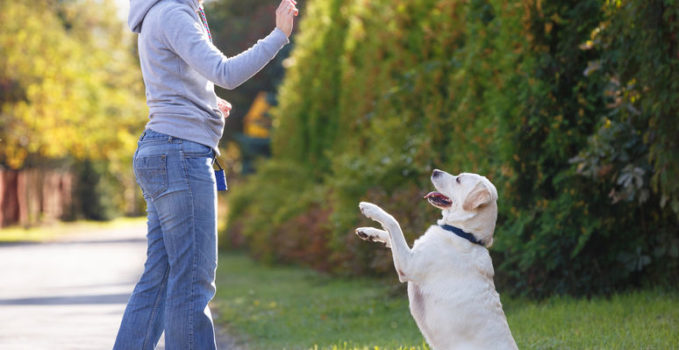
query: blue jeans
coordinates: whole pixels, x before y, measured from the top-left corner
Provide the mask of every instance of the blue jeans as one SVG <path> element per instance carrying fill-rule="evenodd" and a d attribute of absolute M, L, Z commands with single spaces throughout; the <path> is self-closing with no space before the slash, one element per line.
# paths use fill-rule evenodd
<path fill-rule="evenodd" d="M 147 129 L 140 138 L 133 162 L 135 175 L 146 200 L 148 217 L 148 248 L 144 271 L 128 302 L 114 346 L 115 350 L 128 350 L 153 349 L 164 330 L 166 349 L 197 350 L 216 349 L 213 323 L 208 303 L 215 294 L 215 275 L 217 263 L 217 222 L 216 217 L 217 199 L 214 173 L 212 169 L 213 150 L 207 146 L 152 131 Z"/>

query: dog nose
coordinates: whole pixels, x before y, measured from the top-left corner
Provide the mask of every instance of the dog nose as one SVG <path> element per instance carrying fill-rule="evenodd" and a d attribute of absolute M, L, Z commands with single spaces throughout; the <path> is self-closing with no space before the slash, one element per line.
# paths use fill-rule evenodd
<path fill-rule="evenodd" d="M 443 174 L 443 171 L 436 169 L 433 172 L 432 177 L 434 177 L 434 178 L 438 177 Z"/>

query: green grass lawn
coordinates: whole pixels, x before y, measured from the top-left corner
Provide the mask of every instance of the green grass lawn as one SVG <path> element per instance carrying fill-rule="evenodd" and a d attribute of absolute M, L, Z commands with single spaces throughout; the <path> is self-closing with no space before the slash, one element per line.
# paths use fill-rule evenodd
<path fill-rule="evenodd" d="M 220 254 L 217 282 L 219 287 L 214 302 L 219 311 L 217 321 L 223 323 L 252 350 L 293 349 L 428 349 L 409 313 L 406 292 L 379 281 L 366 279 L 334 279 L 306 269 L 290 267 L 266 267 L 253 262 L 243 254 Z M 557 297 L 541 302 L 502 298 L 509 324 L 518 346 L 522 349 L 679 349 L 679 292 L 643 291 L 604 298 L 585 300 Z"/>
<path fill-rule="evenodd" d="M 596 298 L 589 300 L 579 300 L 562 297 L 554 297 L 546 301 L 538 303 L 526 301 L 505 300 L 505 312 L 516 341 L 520 348 L 533 349 L 679 349 L 679 292 L 642 291 L 638 292 L 615 295 L 610 298 Z"/>
<path fill-rule="evenodd" d="M 107 222 L 91 221 L 60 222 L 27 228 L 19 227 L 9 227 L 0 229 L 0 243 L 35 242 L 43 242 L 50 241 L 70 235 L 86 234 L 95 230 L 118 229 L 135 226 L 143 225 L 146 221 L 146 217 L 134 218 L 121 217 Z"/>
<path fill-rule="evenodd" d="M 407 310 L 407 299 L 390 296 L 390 288 L 376 281 L 364 279 L 334 279 L 309 270 L 290 267 L 267 267 L 254 263 L 243 255 L 220 255 L 217 280 L 218 288 L 215 303 L 219 310 L 219 319 L 229 323 L 229 327 L 244 339 L 250 349 L 308 349 L 318 345 L 321 350 L 336 345 L 352 349 L 356 346 L 373 345 L 394 349 L 403 346 L 421 347 L 423 340 Z"/>

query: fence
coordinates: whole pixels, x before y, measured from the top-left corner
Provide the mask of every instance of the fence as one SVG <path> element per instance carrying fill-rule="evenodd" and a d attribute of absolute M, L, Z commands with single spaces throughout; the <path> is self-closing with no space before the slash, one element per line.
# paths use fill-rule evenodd
<path fill-rule="evenodd" d="M 48 169 L 29 169 L 18 171 L 0 169 L 0 227 L 15 225 L 28 226 L 40 222 L 48 222 L 70 217 L 73 210 L 72 197 L 74 182 L 74 176 L 71 172 Z"/>

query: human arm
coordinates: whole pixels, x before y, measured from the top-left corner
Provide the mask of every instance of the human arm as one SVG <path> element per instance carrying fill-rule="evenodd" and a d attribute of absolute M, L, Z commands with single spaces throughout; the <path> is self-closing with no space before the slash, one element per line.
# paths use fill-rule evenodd
<path fill-rule="evenodd" d="M 163 37 L 168 47 L 190 66 L 200 74 L 217 85 L 227 89 L 233 89 L 245 82 L 265 66 L 288 41 L 286 33 L 281 28 L 276 28 L 266 37 L 249 49 L 236 56 L 227 57 L 209 41 L 196 14 L 187 7 L 174 8 L 165 15 L 167 25 L 162 27 Z M 288 12 L 291 9 L 286 7 Z"/>

